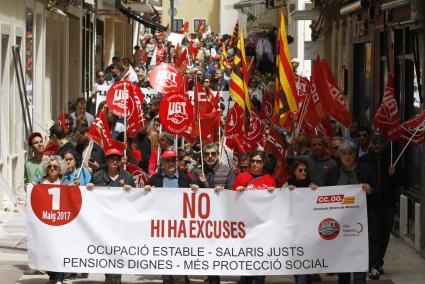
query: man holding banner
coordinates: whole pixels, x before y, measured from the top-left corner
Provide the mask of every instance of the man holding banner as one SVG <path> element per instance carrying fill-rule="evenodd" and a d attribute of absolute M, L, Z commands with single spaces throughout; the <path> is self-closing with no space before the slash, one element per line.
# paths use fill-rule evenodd
<path fill-rule="evenodd" d="M 362 184 L 362 188 L 368 195 L 372 194 L 372 191 L 376 189 L 376 178 L 369 166 L 356 161 L 356 146 L 351 142 L 345 141 L 339 146 L 338 153 L 341 164 L 333 167 L 327 173 L 325 179 L 325 186 L 343 185 Z M 353 272 L 354 284 L 366 284 L 366 272 Z M 338 284 L 350 284 L 351 273 L 338 273 Z"/>

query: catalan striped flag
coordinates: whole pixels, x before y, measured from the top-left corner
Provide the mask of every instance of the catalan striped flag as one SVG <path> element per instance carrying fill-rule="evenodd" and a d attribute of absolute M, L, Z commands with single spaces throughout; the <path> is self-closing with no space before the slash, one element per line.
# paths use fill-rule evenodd
<path fill-rule="evenodd" d="M 229 92 L 232 97 L 238 105 L 240 105 L 247 115 L 249 116 L 251 112 L 251 103 L 250 98 L 248 92 L 248 76 L 246 62 L 245 52 L 244 37 L 243 32 L 241 32 L 237 45 L 238 46 L 234 48 L 235 52 L 233 68 L 233 71 L 231 75 L 230 85 Z"/>
<path fill-rule="evenodd" d="M 228 64 L 227 57 L 227 53 L 225 44 L 223 42 L 222 47 L 222 52 L 220 58 L 220 62 L 221 70 L 224 72 L 226 69 Z"/>
<path fill-rule="evenodd" d="M 297 95 L 295 80 L 292 68 L 290 54 L 287 41 L 287 37 L 284 17 L 283 10 L 280 11 L 280 22 L 278 42 L 279 42 L 277 60 L 276 64 L 277 70 L 275 105 L 275 112 L 278 116 L 278 124 L 283 126 L 287 120 L 291 112 L 297 111 Z"/>
<path fill-rule="evenodd" d="M 228 48 L 232 48 L 236 43 L 238 39 L 239 30 L 238 27 L 238 21 L 235 25 L 232 35 L 228 42 Z"/>

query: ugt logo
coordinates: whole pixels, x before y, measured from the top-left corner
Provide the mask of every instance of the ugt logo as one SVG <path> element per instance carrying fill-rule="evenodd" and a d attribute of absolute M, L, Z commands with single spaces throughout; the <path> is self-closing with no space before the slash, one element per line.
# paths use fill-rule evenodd
<path fill-rule="evenodd" d="M 155 81 L 161 84 L 165 87 L 168 88 L 177 86 L 176 81 L 176 73 L 170 72 L 166 70 L 159 70 Z"/>
<path fill-rule="evenodd" d="M 175 124 L 180 124 L 184 121 L 188 119 L 188 115 L 186 111 L 186 102 L 170 102 L 168 108 L 167 120 L 171 121 Z"/>

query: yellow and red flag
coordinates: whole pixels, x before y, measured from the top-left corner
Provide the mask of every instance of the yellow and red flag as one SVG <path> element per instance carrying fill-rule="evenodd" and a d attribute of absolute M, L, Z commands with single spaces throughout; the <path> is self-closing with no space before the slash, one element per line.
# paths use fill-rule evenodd
<path fill-rule="evenodd" d="M 282 126 L 285 125 L 291 112 L 296 112 L 298 107 L 296 85 L 291 63 L 291 59 L 287 40 L 287 36 L 283 10 L 280 11 L 280 22 L 278 40 L 279 43 L 276 66 L 277 68 L 276 91 L 274 110 L 277 116 L 278 124 Z"/>
<path fill-rule="evenodd" d="M 243 32 L 241 32 L 237 45 L 238 46 L 234 48 L 235 52 L 233 68 L 233 71 L 231 75 L 230 85 L 229 92 L 232 97 L 239 106 L 243 109 L 245 114 L 250 115 L 251 111 L 251 103 L 250 98 L 248 92 L 248 75 L 246 63 L 245 49 Z"/>
<path fill-rule="evenodd" d="M 239 31 L 238 26 L 238 21 L 235 25 L 232 35 L 228 42 L 228 48 L 229 48 L 233 47 L 236 43 L 238 38 Z"/>
<path fill-rule="evenodd" d="M 225 44 L 223 42 L 222 47 L 222 52 L 220 56 L 220 62 L 221 70 L 224 72 L 226 69 L 228 64 L 227 57 L 227 53 Z"/>

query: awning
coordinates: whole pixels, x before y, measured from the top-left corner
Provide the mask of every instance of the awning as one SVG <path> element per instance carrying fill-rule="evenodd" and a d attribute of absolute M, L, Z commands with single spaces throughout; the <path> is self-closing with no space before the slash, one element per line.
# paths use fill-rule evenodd
<path fill-rule="evenodd" d="M 252 23 L 251 27 L 254 28 L 271 28 L 278 27 L 279 21 L 279 13 L 280 9 L 270 9 L 263 15 L 259 17 Z"/>
<path fill-rule="evenodd" d="M 135 13 L 135 12 L 128 8 L 123 5 L 122 4 L 120 0 L 116 0 L 116 9 L 117 9 L 124 15 L 137 21 L 146 27 L 161 31 L 162 32 L 166 32 L 167 28 L 157 23 L 148 20 Z"/>
<path fill-rule="evenodd" d="M 313 10 L 300 10 L 292 12 L 290 15 L 292 19 L 297 21 L 306 20 L 313 20 L 317 21 L 320 15 L 320 11 L 316 9 L 311 9 Z"/>

